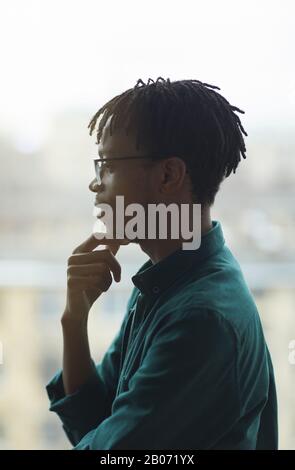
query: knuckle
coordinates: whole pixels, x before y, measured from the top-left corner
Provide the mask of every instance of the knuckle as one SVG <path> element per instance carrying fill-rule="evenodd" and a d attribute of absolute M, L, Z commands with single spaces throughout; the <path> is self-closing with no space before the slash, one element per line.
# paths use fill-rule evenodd
<path fill-rule="evenodd" d="M 108 274 L 110 275 L 105 276 L 105 280 L 104 278 L 105 283 L 107 286 L 107 288 L 109 288 L 112 282 L 112 277 L 110 273 Z"/>
<path fill-rule="evenodd" d="M 93 253 L 95 253 L 97 257 L 102 258 L 108 258 L 110 254 L 110 250 L 106 248 L 102 249 L 101 249 L 93 251 Z"/>
<path fill-rule="evenodd" d="M 102 291 L 104 291 L 108 290 L 112 282 L 112 278 L 110 274 L 111 273 L 105 272 L 101 277 L 100 282 L 100 286 L 99 286 Z"/>
<path fill-rule="evenodd" d="M 105 281 L 101 287 L 101 290 L 105 291 L 104 292 L 108 290 L 111 284 L 111 280 L 109 283 L 109 281 Z"/>
<path fill-rule="evenodd" d="M 71 265 L 69 265 L 67 269 L 67 273 L 70 277 L 71 274 L 73 274 L 73 266 Z"/>
<path fill-rule="evenodd" d="M 74 263 L 75 259 L 75 258 L 72 254 L 70 257 L 69 255 L 68 261 L 68 265 L 70 265 Z"/>
<path fill-rule="evenodd" d="M 112 283 L 112 278 L 110 277 L 107 282 L 107 287 L 108 289 L 111 285 Z"/>

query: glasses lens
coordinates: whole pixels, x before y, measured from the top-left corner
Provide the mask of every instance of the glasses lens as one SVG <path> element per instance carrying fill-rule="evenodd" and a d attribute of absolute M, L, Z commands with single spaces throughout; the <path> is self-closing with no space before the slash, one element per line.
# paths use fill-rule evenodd
<path fill-rule="evenodd" d="M 98 184 L 101 184 L 100 171 L 102 166 L 102 162 L 98 161 L 94 161 L 95 171 L 96 177 Z"/>

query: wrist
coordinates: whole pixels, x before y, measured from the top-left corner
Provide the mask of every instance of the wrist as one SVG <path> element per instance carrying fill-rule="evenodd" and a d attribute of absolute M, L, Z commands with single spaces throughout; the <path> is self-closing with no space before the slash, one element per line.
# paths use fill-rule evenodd
<path fill-rule="evenodd" d="M 83 327 L 87 327 L 88 319 L 88 314 L 84 315 L 76 315 L 71 312 L 67 310 L 65 310 L 62 315 L 61 320 L 61 324 L 63 328 L 74 328 L 78 327 L 79 329 Z"/>

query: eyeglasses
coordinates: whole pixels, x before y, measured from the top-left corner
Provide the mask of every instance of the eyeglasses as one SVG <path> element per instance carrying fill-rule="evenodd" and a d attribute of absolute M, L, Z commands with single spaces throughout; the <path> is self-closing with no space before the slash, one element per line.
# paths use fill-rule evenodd
<path fill-rule="evenodd" d="M 101 184 L 102 171 L 105 171 L 108 167 L 108 162 L 117 162 L 123 160 L 134 159 L 148 159 L 148 158 L 152 160 L 153 156 L 125 156 L 127 157 L 113 158 L 95 158 L 94 161 L 95 171 L 96 177 L 98 184 Z"/>

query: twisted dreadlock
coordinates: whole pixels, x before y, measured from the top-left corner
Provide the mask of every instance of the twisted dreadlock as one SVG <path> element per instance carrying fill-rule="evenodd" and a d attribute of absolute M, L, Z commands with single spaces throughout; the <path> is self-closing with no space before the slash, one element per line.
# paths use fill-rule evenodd
<path fill-rule="evenodd" d="M 110 134 L 117 128 L 123 127 L 127 135 L 131 130 L 135 130 L 136 142 L 136 148 L 140 150 L 141 146 L 152 155 L 156 154 L 162 156 L 150 158 L 163 158 L 174 155 L 182 158 L 185 162 L 191 178 L 193 198 L 198 203 L 212 205 L 223 179 L 234 173 L 241 159 L 240 154 L 245 158 L 246 147 L 242 133 L 247 136 L 239 118 L 234 112 L 245 113 L 231 104 L 221 95 L 215 91 L 221 88 L 196 80 L 181 80 L 172 82 L 159 77 L 155 82 L 150 77 L 146 85 L 140 78 L 134 87 L 115 97 L 105 104 L 92 118 L 88 126 L 91 136 L 95 128 L 98 118 L 102 115 L 97 131 L 97 145 L 100 141 L 104 126 L 111 115 Z"/>

